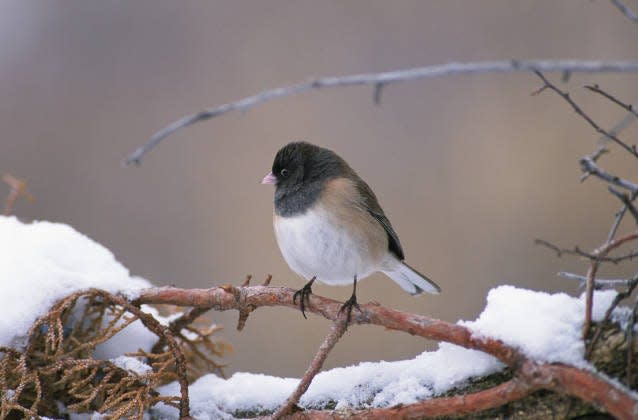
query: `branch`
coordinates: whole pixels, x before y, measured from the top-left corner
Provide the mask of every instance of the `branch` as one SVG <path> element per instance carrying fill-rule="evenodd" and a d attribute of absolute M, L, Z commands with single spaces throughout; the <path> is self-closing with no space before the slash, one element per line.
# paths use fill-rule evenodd
<path fill-rule="evenodd" d="M 585 88 L 606 98 L 619 106 L 635 116 L 638 117 L 638 112 L 634 109 L 633 105 L 625 103 L 620 100 L 614 96 L 603 90 L 597 85 L 586 85 Z"/>
<path fill-rule="evenodd" d="M 630 287 L 633 283 L 638 282 L 638 274 L 630 279 L 595 279 L 595 288 L 598 289 L 608 288 L 620 286 Z M 587 277 L 585 276 L 569 272 L 559 272 L 558 276 L 569 279 L 578 281 L 584 284 L 587 280 Z"/>
<path fill-rule="evenodd" d="M 7 216 L 11 214 L 13 210 L 15 203 L 19 197 L 23 196 L 30 202 L 34 201 L 33 195 L 27 190 L 26 186 L 26 182 L 22 179 L 15 177 L 10 174 L 4 174 L 2 180 L 10 187 L 10 191 L 6 199 L 5 204 L 3 215 Z"/>
<path fill-rule="evenodd" d="M 638 158 L 638 152 L 635 145 L 630 146 L 623 142 L 615 135 L 603 129 L 588 115 L 580 107 L 577 103 L 573 101 L 568 93 L 561 90 L 552 83 L 539 71 L 535 71 L 535 73 L 543 82 L 543 86 L 533 94 L 538 94 L 547 89 L 554 91 L 566 101 L 578 115 L 582 117 L 595 131 L 616 143 L 635 157 Z"/>
<path fill-rule="evenodd" d="M 609 183 L 628 190 L 634 193 L 638 193 L 638 185 L 632 182 L 607 172 L 598 166 L 591 157 L 585 155 L 579 162 L 583 173 L 595 176 Z"/>
<path fill-rule="evenodd" d="M 599 263 L 608 262 L 616 264 L 626 260 L 631 260 L 638 257 L 638 252 L 632 252 L 616 257 L 606 255 L 604 256 L 600 256 L 593 253 L 585 252 L 576 245 L 573 249 L 561 248 L 549 242 L 542 239 L 535 239 L 534 244 L 544 246 L 556 252 L 558 258 L 562 257 L 563 254 L 581 257 L 591 261 L 595 260 L 599 262 Z M 613 235 L 612 238 L 606 242 L 611 242 L 613 239 Z"/>
<path fill-rule="evenodd" d="M 358 418 L 385 418 L 395 414 L 399 417 L 410 416 L 434 416 L 447 411 L 437 411 L 432 407 L 437 407 L 441 410 L 459 410 L 459 413 L 474 412 L 521 398 L 539 388 L 567 394 L 604 408 L 619 419 L 630 419 L 638 409 L 638 401 L 630 391 L 603 378 L 592 372 L 562 365 L 542 363 L 527 359 L 520 351 L 492 338 L 475 336 L 465 327 L 420 315 L 407 313 L 383 307 L 376 303 L 361 304 L 361 311 L 352 312 L 351 324 L 371 324 L 420 336 L 429 339 L 448 342 L 470 349 L 480 350 L 495 357 L 510 367 L 514 374 L 514 379 L 490 390 L 459 397 L 440 398 L 388 409 L 362 410 L 349 413 Z M 293 302 L 294 290 L 289 288 L 260 286 L 238 287 L 227 285 L 208 289 L 194 289 L 188 290 L 171 287 L 144 289 L 134 303 L 165 304 L 210 308 L 220 311 L 253 308 L 279 306 L 299 309 Z M 305 310 L 338 322 L 341 302 L 311 294 Z M 339 418 L 343 413 L 306 411 L 294 414 L 291 418 Z M 338 326 L 334 326 L 323 345 L 329 347 L 339 334 Z M 627 236 L 617 240 L 608 246 L 608 250 L 630 240 Z M 320 351 L 314 359 L 327 352 L 329 348 L 324 352 Z"/>
<path fill-rule="evenodd" d="M 134 164 L 139 165 L 144 156 L 175 131 L 199 122 L 235 111 L 245 111 L 255 106 L 276 99 L 297 94 L 316 89 L 366 85 L 374 87 L 373 96 L 374 102 L 379 102 L 382 88 L 392 83 L 411 81 L 427 78 L 465 74 L 528 72 L 559 72 L 570 73 L 574 72 L 589 73 L 614 72 L 638 72 L 638 61 L 592 61 L 570 60 L 506 60 L 502 61 L 464 62 L 452 62 L 447 64 L 377 73 L 368 73 L 339 77 L 326 77 L 300 83 L 290 86 L 271 89 L 252 96 L 186 116 L 168 125 L 153 135 L 149 141 L 129 155 L 125 160 L 126 165 Z"/>
<path fill-rule="evenodd" d="M 622 202 L 624 206 L 623 209 L 628 210 L 634 218 L 635 221 L 638 225 L 638 212 L 635 207 L 633 203 L 637 195 L 634 193 L 630 196 L 626 194 L 622 193 L 610 186 L 609 185 L 608 190 Z"/>
<path fill-rule="evenodd" d="M 610 0 L 612 4 L 618 8 L 624 15 L 635 23 L 638 23 L 638 14 L 634 13 L 631 9 L 622 2 L 619 0 Z"/>
<path fill-rule="evenodd" d="M 306 392 L 312 381 L 321 368 L 329 353 L 346 331 L 348 320 L 343 318 L 335 321 L 334 322 L 329 333 L 324 340 L 310 365 L 304 374 L 299 384 L 293 393 L 279 409 L 272 416 L 273 420 L 277 420 L 286 415 L 291 414 L 302 395 Z"/>

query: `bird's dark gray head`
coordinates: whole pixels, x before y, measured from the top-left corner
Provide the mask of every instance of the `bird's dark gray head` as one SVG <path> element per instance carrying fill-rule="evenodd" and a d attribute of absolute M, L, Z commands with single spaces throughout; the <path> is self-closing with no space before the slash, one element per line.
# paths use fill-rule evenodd
<path fill-rule="evenodd" d="M 281 148 L 276 155 L 272 167 L 272 172 L 264 179 L 264 183 L 272 183 L 276 185 L 275 200 L 275 209 L 278 215 L 289 216 L 305 212 L 318 198 L 326 181 L 340 176 L 344 176 L 352 171 L 344 160 L 330 150 L 305 142 L 292 142 Z"/>

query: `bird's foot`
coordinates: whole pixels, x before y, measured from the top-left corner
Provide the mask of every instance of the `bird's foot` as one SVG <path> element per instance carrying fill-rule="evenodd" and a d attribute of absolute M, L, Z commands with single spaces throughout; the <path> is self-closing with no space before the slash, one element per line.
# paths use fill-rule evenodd
<path fill-rule="evenodd" d="M 305 312 L 306 302 L 310 303 L 309 302 L 309 297 L 312 293 L 311 287 L 317 277 L 313 277 L 309 282 L 300 289 L 295 292 L 293 296 L 293 304 L 296 304 L 297 299 L 299 296 L 300 300 L 299 306 L 303 316 L 307 319 Z"/>
<path fill-rule="evenodd" d="M 357 301 L 355 292 L 353 293 L 349 299 L 342 305 L 339 311 L 340 315 L 343 311 L 346 311 L 346 324 L 349 324 L 351 319 L 351 315 L 353 307 L 354 307 L 360 312 L 362 312 L 360 307 Z"/>

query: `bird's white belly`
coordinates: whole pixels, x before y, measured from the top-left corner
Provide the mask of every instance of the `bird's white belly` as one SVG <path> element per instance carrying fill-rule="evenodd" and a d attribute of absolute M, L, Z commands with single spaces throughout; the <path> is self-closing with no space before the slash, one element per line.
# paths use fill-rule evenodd
<path fill-rule="evenodd" d="M 316 276 L 318 281 L 328 284 L 352 284 L 354 276 L 359 280 L 365 278 L 377 269 L 378 262 L 371 260 L 363 239 L 351 234 L 328 217 L 325 211 L 319 208 L 308 211 L 302 215 L 293 217 L 281 217 L 275 216 L 274 226 L 277 240 L 282 253 L 287 263 L 295 272 L 308 279 Z"/>

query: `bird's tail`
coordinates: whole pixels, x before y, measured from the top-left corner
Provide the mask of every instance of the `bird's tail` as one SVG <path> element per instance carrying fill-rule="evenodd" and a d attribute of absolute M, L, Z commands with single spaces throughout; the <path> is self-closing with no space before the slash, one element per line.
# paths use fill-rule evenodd
<path fill-rule="evenodd" d="M 394 266 L 392 270 L 382 271 L 398 284 L 408 293 L 412 295 L 416 295 L 425 292 L 434 294 L 438 294 L 442 291 L 437 284 L 402 261 L 396 261 L 399 263 Z"/>

